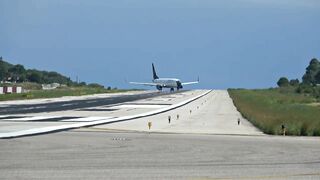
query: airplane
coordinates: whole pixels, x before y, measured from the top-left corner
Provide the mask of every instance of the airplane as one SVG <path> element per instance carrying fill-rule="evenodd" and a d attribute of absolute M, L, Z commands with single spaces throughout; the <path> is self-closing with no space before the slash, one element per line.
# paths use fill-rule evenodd
<path fill-rule="evenodd" d="M 159 78 L 157 74 L 153 63 L 152 62 L 153 79 L 151 83 L 135 82 L 128 82 L 131 84 L 141 85 L 150 86 L 154 86 L 160 91 L 162 91 L 163 88 L 170 88 L 170 91 L 173 92 L 176 87 L 177 91 L 184 88 L 182 87 L 185 85 L 195 84 L 199 83 L 199 77 L 197 81 L 191 82 L 181 82 L 181 80 L 176 78 Z"/>

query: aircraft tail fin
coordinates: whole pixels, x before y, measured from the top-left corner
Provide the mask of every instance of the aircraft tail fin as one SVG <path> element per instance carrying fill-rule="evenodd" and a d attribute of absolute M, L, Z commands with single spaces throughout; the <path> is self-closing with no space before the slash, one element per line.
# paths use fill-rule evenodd
<path fill-rule="evenodd" d="M 152 63 L 153 77 L 153 79 L 159 79 L 159 77 L 157 76 L 155 68 L 153 63 Z"/>

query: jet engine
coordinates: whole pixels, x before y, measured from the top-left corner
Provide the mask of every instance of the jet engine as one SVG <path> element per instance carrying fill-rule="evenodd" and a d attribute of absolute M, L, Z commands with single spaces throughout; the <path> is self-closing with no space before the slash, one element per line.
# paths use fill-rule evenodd
<path fill-rule="evenodd" d="M 161 91 L 162 90 L 162 86 L 157 85 L 157 87 L 156 85 L 157 90 Z"/>

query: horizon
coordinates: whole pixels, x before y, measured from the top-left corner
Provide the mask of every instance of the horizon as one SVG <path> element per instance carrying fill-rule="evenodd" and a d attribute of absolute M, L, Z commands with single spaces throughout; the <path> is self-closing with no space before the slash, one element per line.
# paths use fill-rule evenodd
<path fill-rule="evenodd" d="M 110 1 L 106 2 L 96 1 L 34 1 L 30 2 L 13 0 L 14 1 L 0 1 L 0 23 L 2 27 L 0 31 L 0 55 L 6 61 L 13 64 L 23 64 L 26 68 L 50 71 L 55 71 L 75 80 L 77 76 L 82 81 L 120 88 L 132 88 L 139 89 L 148 87 L 129 85 L 126 81 L 150 82 L 152 78 L 151 63 L 155 63 L 158 77 L 175 77 L 185 81 L 193 81 L 200 77 L 200 84 L 186 87 L 186 89 L 200 89 L 253 88 L 257 89 L 275 87 L 279 78 L 284 76 L 290 79 L 300 79 L 312 58 L 320 59 L 320 38 L 318 34 L 320 13 L 320 2 L 313 0 L 302 2 L 298 0 L 266 1 L 250 0 L 228 1 L 198 1 L 194 0 L 182 1 L 177 0 L 156 2 L 144 0 L 136 1 Z"/>

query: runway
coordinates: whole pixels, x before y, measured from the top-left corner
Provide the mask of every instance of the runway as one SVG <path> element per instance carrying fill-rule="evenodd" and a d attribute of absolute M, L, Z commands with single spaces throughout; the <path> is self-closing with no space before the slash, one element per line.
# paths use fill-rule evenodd
<path fill-rule="evenodd" d="M 0 126 L 0 138 L 10 138 L 53 132 L 97 125 L 114 123 L 137 119 L 163 113 L 183 106 L 207 94 L 212 91 L 203 91 L 181 91 L 173 93 L 158 93 L 140 92 L 134 95 L 115 95 L 110 98 L 101 97 L 97 98 L 91 98 L 83 100 L 75 100 L 69 101 L 64 98 L 59 99 L 55 102 L 45 103 L 47 102 L 35 103 L 29 103 L 29 101 L 25 101 L 18 105 L 2 105 L 9 112 L 13 107 L 11 106 L 16 106 L 16 109 L 28 107 L 29 114 L 24 112 L 19 114 L 1 116 L 0 119 L 2 126 Z M 69 104 L 74 104 L 74 102 L 81 102 L 85 104 L 80 106 L 73 105 L 71 109 L 63 109 L 62 105 Z M 38 112 L 33 112 L 35 107 L 47 107 Z M 58 103 L 60 105 L 59 109 L 55 109 Z M 90 106 L 85 103 L 90 102 Z M 99 102 L 103 104 L 95 104 Z M 36 108 L 38 111 L 40 108 Z"/>
<path fill-rule="evenodd" d="M 11 104 L 4 106 L 0 107 L 0 115 L 10 115 L 19 114 L 38 113 L 64 111 L 77 109 L 95 107 L 100 106 L 104 106 L 116 104 L 133 101 L 144 99 L 161 96 L 168 93 L 162 92 L 163 93 L 157 92 L 149 92 L 151 93 L 136 94 L 124 95 L 107 97 L 103 98 L 94 98 L 78 100 L 63 101 L 43 103 L 37 104 L 39 103 L 31 104 L 18 104 L 20 105 Z"/>
<path fill-rule="evenodd" d="M 320 179 L 320 144 L 318 138 L 279 137 L 259 136 L 240 136 L 212 135 L 143 133 L 115 133 L 104 131 L 95 132 L 85 131 L 70 131 L 59 133 L 8 140 L 0 140 L 0 179 L 47 179 L 150 179 L 169 179 L 216 180 L 261 179 L 274 180 L 289 179 L 298 180 L 303 179 L 316 180 Z"/>
<path fill-rule="evenodd" d="M 33 132 L 43 128 L 68 127 L 73 126 L 78 128 L 62 128 L 59 132 L 9 139 L 0 139 L 0 179 L 64 179 L 181 179 L 204 180 L 257 179 L 320 179 L 320 139 L 316 137 L 293 137 L 269 136 L 264 134 L 240 115 L 226 90 L 194 90 L 174 93 L 155 94 L 147 92 L 140 92 L 136 94 L 103 95 L 96 97 L 77 99 L 60 98 L 49 102 L 54 104 L 50 112 L 34 112 L 19 114 L 4 115 L 0 117 L 0 135 L 9 133 Z M 92 102 L 80 107 L 74 105 L 71 110 L 54 109 L 55 103 L 66 104 L 71 104 L 77 101 Z M 48 100 L 16 102 L 18 106 L 46 106 Z M 110 104 L 110 100 L 122 96 L 131 96 L 142 99 Z M 93 104 L 96 99 L 103 99 L 100 104 Z M 10 103 L 0 105 L 8 108 Z M 138 97 L 140 93 L 149 95 Z M 148 127 L 149 122 L 153 125 Z M 128 119 L 123 121 L 118 119 Z M 240 119 L 241 123 L 236 122 Z"/>

